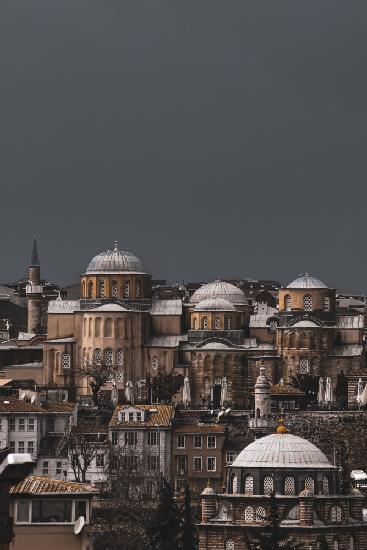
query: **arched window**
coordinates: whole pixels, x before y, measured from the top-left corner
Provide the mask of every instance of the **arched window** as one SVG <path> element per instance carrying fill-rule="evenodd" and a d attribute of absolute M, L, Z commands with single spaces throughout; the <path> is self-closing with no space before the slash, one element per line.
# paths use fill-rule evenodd
<path fill-rule="evenodd" d="M 113 364 L 113 352 L 111 348 L 107 348 L 105 351 L 105 365 L 108 366 L 112 366 Z"/>
<path fill-rule="evenodd" d="M 94 353 L 94 362 L 96 365 L 100 365 L 101 363 L 102 357 L 101 353 L 101 349 L 99 348 L 95 348 Z"/>
<path fill-rule="evenodd" d="M 273 320 L 270 321 L 269 326 L 271 330 L 276 330 L 277 326 L 277 321 L 273 319 Z"/>
<path fill-rule="evenodd" d="M 336 523 L 340 523 L 342 520 L 342 510 L 340 506 L 334 506 L 331 508 L 330 515 L 330 521 Z"/>
<path fill-rule="evenodd" d="M 245 494 L 252 495 L 253 493 L 254 487 L 253 476 L 249 475 L 245 477 Z"/>
<path fill-rule="evenodd" d="M 104 281 L 100 280 L 102 281 L 98 281 L 98 297 L 104 297 L 105 293 L 105 288 Z"/>
<path fill-rule="evenodd" d="M 315 484 L 314 479 L 310 476 L 308 477 L 306 477 L 305 482 L 304 488 L 308 490 L 313 492 L 314 493 L 315 488 Z"/>
<path fill-rule="evenodd" d="M 231 539 L 227 539 L 225 543 L 225 550 L 235 550 L 235 545 L 233 540 Z"/>
<path fill-rule="evenodd" d="M 198 321 L 196 317 L 194 317 L 193 320 L 193 329 L 196 330 L 197 330 L 198 325 Z"/>
<path fill-rule="evenodd" d="M 295 481 L 294 477 L 290 476 L 289 476 L 285 478 L 284 485 L 284 494 L 287 495 L 294 495 L 295 493 Z"/>
<path fill-rule="evenodd" d="M 256 508 L 256 522 L 264 522 L 266 518 L 266 515 L 264 507 L 260 506 Z"/>
<path fill-rule="evenodd" d="M 291 311 L 292 309 L 292 301 L 291 296 L 287 294 L 284 298 L 285 310 L 287 311 Z"/>
<path fill-rule="evenodd" d="M 230 316 L 227 320 L 227 330 L 231 330 L 232 326 L 232 320 Z"/>
<path fill-rule="evenodd" d="M 303 297 L 303 301 L 304 311 L 312 311 L 313 306 L 312 301 L 312 296 L 310 295 L 306 295 Z"/>
<path fill-rule="evenodd" d="M 236 475 L 233 475 L 232 480 L 232 492 L 233 494 L 237 494 L 238 488 L 238 479 Z"/>
<path fill-rule="evenodd" d="M 119 348 L 118 350 L 117 348 L 116 357 L 117 367 L 123 367 L 124 365 L 124 357 L 123 350 Z"/>
<path fill-rule="evenodd" d="M 138 298 L 140 297 L 140 283 L 136 283 L 135 290 L 135 297 Z"/>
<path fill-rule="evenodd" d="M 88 298 L 93 298 L 93 282 L 91 281 L 89 281 L 88 286 Z"/>
<path fill-rule="evenodd" d="M 111 284 L 111 297 L 116 298 L 118 295 L 118 285 L 117 281 L 112 281 Z"/>
<path fill-rule="evenodd" d="M 220 328 L 220 319 L 219 317 L 215 317 L 215 330 L 219 330 Z"/>
<path fill-rule="evenodd" d="M 205 317 L 203 317 L 202 322 L 202 328 L 203 330 L 207 330 L 208 328 L 208 319 L 205 315 Z"/>
<path fill-rule="evenodd" d="M 113 329 L 113 321 L 111 318 L 107 318 L 105 321 L 104 330 L 104 336 L 107 337 L 112 337 Z"/>
<path fill-rule="evenodd" d="M 101 335 L 101 323 L 102 321 L 100 317 L 97 317 L 95 320 L 95 337 L 100 337 Z"/>
<path fill-rule="evenodd" d="M 307 374 L 309 371 L 309 362 L 308 358 L 300 358 L 299 363 L 299 370 L 300 374 Z"/>
<path fill-rule="evenodd" d="M 63 368 L 66 369 L 70 369 L 71 365 L 71 358 L 70 354 L 65 352 L 62 356 L 62 360 Z"/>
<path fill-rule="evenodd" d="M 273 490 L 273 478 L 269 476 L 268 476 L 264 478 L 263 483 L 263 490 L 265 495 L 270 495 Z"/>
<path fill-rule="evenodd" d="M 86 297 L 85 290 L 86 286 L 85 285 L 85 281 L 83 281 L 82 284 L 82 297 L 84 298 Z"/>
<path fill-rule="evenodd" d="M 254 520 L 254 511 L 252 507 L 251 506 L 247 506 L 245 509 L 245 523 L 252 523 Z"/>
<path fill-rule="evenodd" d="M 289 347 L 292 348 L 296 348 L 296 334 L 293 332 L 291 332 L 289 338 Z"/>
<path fill-rule="evenodd" d="M 124 322 L 122 318 L 118 318 L 115 323 L 115 329 L 117 338 L 118 337 L 123 337 L 124 333 Z"/>
<path fill-rule="evenodd" d="M 129 298 L 130 296 L 130 286 L 129 282 L 125 282 L 124 285 L 124 296 L 125 298 Z"/>
<path fill-rule="evenodd" d="M 327 296 L 325 296 L 323 300 L 323 307 L 324 311 L 330 311 L 330 298 Z"/>
<path fill-rule="evenodd" d="M 323 478 L 323 494 L 328 495 L 329 495 L 329 480 L 325 475 Z"/>

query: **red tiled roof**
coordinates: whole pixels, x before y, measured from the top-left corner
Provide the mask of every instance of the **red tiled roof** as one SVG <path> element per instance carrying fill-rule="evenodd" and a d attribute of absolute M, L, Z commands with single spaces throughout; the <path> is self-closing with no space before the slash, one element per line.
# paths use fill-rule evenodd
<path fill-rule="evenodd" d="M 272 386 L 271 390 L 271 394 L 274 395 L 287 395 L 304 396 L 305 394 L 303 391 L 290 385 L 286 384 L 277 384 Z"/>
<path fill-rule="evenodd" d="M 139 428 L 159 426 L 164 427 L 169 427 L 173 416 L 174 409 L 173 405 L 164 405 L 159 404 L 155 405 L 120 405 L 116 407 L 110 422 L 110 427 L 132 427 Z M 118 415 L 119 411 L 126 410 L 131 408 L 148 411 L 147 417 L 146 421 L 142 422 L 127 421 L 123 422 L 118 421 Z M 148 412 L 153 410 L 156 412 Z"/>
<path fill-rule="evenodd" d="M 44 413 L 44 409 L 38 405 L 32 404 L 18 399 L 11 396 L 2 396 L 0 399 L 0 413 Z"/>
<path fill-rule="evenodd" d="M 62 403 L 50 402 L 52 403 L 47 403 L 44 408 L 44 411 L 50 413 L 69 413 L 69 414 L 73 413 L 73 412 L 75 408 L 75 403 Z"/>
<path fill-rule="evenodd" d="M 12 495 L 41 494 L 57 494 L 90 493 L 94 493 L 98 491 L 96 487 L 92 485 L 75 482 L 58 480 L 40 476 L 29 476 L 16 485 L 11 487 L 9 491 Z"/>

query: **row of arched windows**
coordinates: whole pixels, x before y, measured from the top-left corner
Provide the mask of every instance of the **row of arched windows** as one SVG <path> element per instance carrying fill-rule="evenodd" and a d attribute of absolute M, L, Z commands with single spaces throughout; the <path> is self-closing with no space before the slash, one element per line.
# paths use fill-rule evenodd
<path fill-rule="evenodd" d="M 101 317 L 94 318 L 90 317 L 89 319 L 84 318 L 83 325 L 83 337 L 92 337 L 93 335 L 96 337 L 111 337 L 115 336 L 118 337 L 129 336 L 130 321 L 127 319 L 125 320 L 121 318 L 116 319 L 115 321 L 111 318 L 107 318 L 103 321 Z"/>
<path fill-rule="evenodd" d="M 106 289 L 104 280 L 97 280 L 97 290 L 96 295 L 101 298 L 106 297 Z M 118 281 L 111 281 L 110 286 L 110 296 L 117 298 L 118 296 Z M 123 297 L 127 299 L 132 297 L 131 296 L 130 282 L 126 281 L 123 285 Z M 87 290 L 87 298 L 94 298 L 94 282 L 89 280 Z M 140 283 L 136 283 L 135 288 L 135 298 L 140 298 L 141 292 Z M 83 285 L 83 292 L 84 290 L 84 283 Z M 85 295 L 85 292 L 82 293 Z"/>
<path fill-rule="evenodd" d="M 307 294 L 303 296 L 303 310 L 306 311 L 312 311 L 313 309 L 313 299 L 311 295 Z M 286 312 L 287 311 L 291 311 L 292 309 L 292 298 L 291 296 L 287 294 L 284 298 L 284 303 Z M 323 299 L 323 310 L 326 311 L 330 311 L 330 297 L 326 296 Z"/>
<path fill-rule="evenodd" d="M 295 478 L 292 476 L 286 476 L 283 482 L 283 490 L 285 495 L 295 495 L 296 491 L 296 487 Z M 262 494 L 267 495 L 271 494 L 274 490 L 274 481 L 272 476 L 267 476 L 263 478 L 262 487 Z M 245 478 L 244 489 L 244 493 L 250 495 L 254 495 L 254 479 L 252 475 L 247 475 Z M 304 488 L 309 490 L 315 493 L 315 481 L 313 477 L 307 476 L 304 482 Z M 322 487 L 323 494 L 328 495 L 330 490 L 328 477 L 323 476 Z M 238 479 L 236 474 L 233 474 L 231 482 L 232 482 L 232 490 L 233 494 L 237 494 L 238 490 Z"/>
<path fill-rule="evenodd" d="M 251 506 L 247 506 L 245 509 L 244 516 L 245 523 L 262 522 L 266 520 L 266 515 L 265 508 L 261 506 L 259 506 L 255 508 Z"/>
<path fill-rule="evenodd" d="M 107 348 L 103 350 L 100 348 L 95 348 L 92 353 L 91 347 L 87 352 L 86 348 L 83 348 L 82 355 L 82 362 L 84 366 L 86 366 L 92 363 L 96 364 L 96 365 L 104 363 L 107 366 L 111 366 L 124 367 L 124 351 L 120 348 L 114 352 L 111 348 Z"/>
<path fill-rule="evenodd" d="M 209 317 L 205 316 L 201 318 L 201 324 L 200 329 L 203 330 L 208 330 L 209 326 L 208 318 Z M 221 328 L 221 320 L 218 316 L 214 318 L 214 329 L 216 330 L 220 330 Z M 199 321 L 197 317 L 194 317 L 192 327 L 193 325 L 193 330 L 198 330 L 199 328 Z M 228 318 L 226 322 L 225 330 L 231 330 L 232 328 L 232 319 Z"/>

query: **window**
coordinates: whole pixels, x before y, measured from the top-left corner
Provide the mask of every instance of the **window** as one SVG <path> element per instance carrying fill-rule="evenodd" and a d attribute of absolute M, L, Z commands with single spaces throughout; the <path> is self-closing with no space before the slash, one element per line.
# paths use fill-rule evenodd
<path fill-rule="evenodd" d="M 323 307 L 324 311 L 330 311 L 330 298 L 328 297 L 324 297 L 323 302 Z"/>
<path fill-rule="evenodd" d="M 62 360 L 63 368 L 68 369 L 71 367 L 71 357 L 69 353 L 63 353 L 62 358 Z"/>
<path fill-rule="evenodd" d="M 235 550 L 235 545 L 233 540 L 231 539 L 227 539 L 225 543 L 225 550 Z"/>
<path fill-rule="evenodd" d="M 195 435 L 194 438 L 194 448 L 201 449 L 202 447 L 202 436 L 200 435 Z"/>
<path fill-rule="evenodd" d="M 104 297 L 105 291 L 104 281 L 98 281 L 98 287 L 97 285 L 98 291 L 98 297 Z"/>
<path fill-rule="evenodd" d="M 151 446 L 156 446 L 158 443 L 158 435 L 157 431 L 147 432 L 147 444 Z"/>
<path fill-rule="evenodd" d="M 264 507 L 260 506 L 256 508 L 256 522 L 261 522 L 265 521 L 266 517 L 266 515 Z"/>
<path fill-rule="evenodd" d="M 159 468 L 159 456 L 152 455 L 147 457 L 147 466 L 149 470 L 158 470 Z"/>
<path fill-rule="evenodd" d="M 309 371 L 309 363 L 308 358 L 300 358 L 299 363 L 299 370 L 300 374 L 307 374 Z"/>
<path fill-rule="evenodd" d="M 113 353 L 112 349 L 109 348 L 105 350 L 105 365 L 110 367 L 111 366 L 113 365 Z"/>
<path fill-rule="evenodd" d="M 198 326 L 198 321 L 196 317 L 194 317 L 193 320 L 193 329 L 196 330 L 197 330 Z"/>
<path fill-rule="evenodd" d="M 18 441 L 18 453 L 24 453 L 25 451 L 25 442 L 23 441 Z"/>
<path fill-rule="evenodd" d="M 42 474 L 44 475 L 48 475 L 49 473 L 49 462 L 47 461 L 43 461 L 42 466 Z"/>
<path fill-rule="evenodd" d="M 125 298 L 129 298 L 130 296 L 130 286 L 129 282 L 125 282 L 124 285 L 124 296 Z"/>
<path fill-rule="evenodd" d="M 88 298 L 93 298 L 93 282 L 90 281 L 88 284 Z"/>
<path fill-rule="evenodd" d="M 327 477 L 323 477 L 323 494 L 328 495 L 329 493 L 329 479 Z"/>
<path fill-rule="evenodd" d="M 215 330 L 219 330 L 220 328 L 220 319 L 219 317 L 215 317 Z"/>
<path fill-rule="evenodd" d="M 287 311 L 291 311 L 292 307 L 292 300 L 290 295 L 286 295 L 284 299 L 285 306 L 285 310 Z"/>
<path fill-rule="evenodd" d="M 27 444 L 27 451 L 29 454 L 33 454 L 34 452 L 34 442 L 32 441 L 28 441 Z"/>
<path fill-rule="evenodd" d="M 30 501 L 28 500 L 18 500 L 16 501 L 17 509 L 17 513 L 16 518 L 18 523 L 29 522 L 30 520 Z"/>
<path fill-rule="evenodd" d="M 314 492 L 315 488 L 315 483 L 313 478 L 311 477 L 306 477 L 305 482 L 305 486 L 304 484 L 305 489 L 309 490 L 313 492 Z"/>
<path fill-rule="evenodd" d="M 124 365 L 124 356 L 123 351 L 122 349 L 118 349 L 116 354 L 117 360 L 117 366 L 119 367 L 123 367 Z"/>
<path fill-rule="evenodd" d="M 331 509 L 330 516 L 330 520 L 331 522 L 340 523 L 342 520 L 342 510 L 340 506 L 333 506 Z"/>
<path fill-rule="evenodd" d="M 104 329 L 104 336 L 107 337 L 112 337 L 113 335 L 113 322 L 112 318 L 108 318 L 105 320 Z"/>
<path fill-rule="evenodd" d="M 101 365 L 101 361 L 102 357 L 101 354 L 101 350 L 100 348 L 96 348 L 94 351 L 94 361 L 96 365 Z"/>
<path fill-rule="evenodd" d="M 129 446 L 136 445 L 137 445 L 138 440 L 138 436 L 137 432 L 125 432 L 125 445 L 131 445 Z"/>
<path fill-rule="evenodd" d="M 118 436 L 117 432 L 112 432 L 112 437 L 111 435 L 112 443 L 113 445 L 117 445 L 118 441 Z"/>
<path fill-rule="evenodd" d="M 178 435 L 177 438 L 177 448 L 185 449 L 185 435 Z"/>
<path fill-rule="evenodd" d="M 155 373 L 158 370 L 159 366 L 159 361 L 157 356 L 153 356 L 152 361 L 152 369 Z"/>
<path fill-rule="evenodd" d="M 237 494 L 238 490 L 238 479 L 236 475 L 233 475 L 232 480 L 232 492 L 233 494 Z"/>
<path fill-rule="evenodd" d="M 141 412 L 137 412 L 136 415 L 136 420 L 137 422 L 141 422 L 142 420 L 142 414 Z"/>
<path fill-rule="evenodd" d="M 46 420 L 46 426 L 47 432 L 55 432 L 55 419 L 52 417 L 48 417 Z"/>
<path fill-rule="evenodd" d="M 134 414 L 133 412 L 129 412 L 128 417 L 129 415 L 129 421 L 132 422 L 134 421 Z"/>
<path fill-rule="evenodd" d="M 305 311 L 312 311 L 312 306 L 313 308 L 312 301 L 312 296 L 308 295 L 305 295 L 303 299 L 304 312 Z"/>
<path fill-rule="evenodd" d="M 247 506 L 245 509 L 245 523 L 252 523 L 254 520 L 254 512 L 252 507 L 251 506 Z"/>
<path fill-rule="evenodd" d="M 202 471 L 202 457 L 194 457 L 193 462 L 193 470 L 196 471 Z"/>
<path fill-rule="evenodd" d="M 180 472 L 184 473 L 186 470 L 186 457 L 184 456 L 178 456 L 177 459 L 177 468 L 178 472 Z"/>
<path fill-rule="evenodd" d="M 111 286 L 111 297 L 116 298 L 118 294 L 118 288 L 117 281 L 112 281 Z"/>
<path fill-rule="evenodd" d="M 21 431 L 25 431 L 25 418 L 19 418 L 18 425 L 18 430 Z"/>
<path fill-rule="evenodd" d="M 237 457 L 238 455 L 238 453 L 233 451 L 227 451 L 226 456 L 226 463 L 228 464 L 232 464 Z"/>
<path fill-rule="evenodd" d="M 270 495 L 273 490 L 273 478 L 269 476 L 268 476 L 264 478 L 263 484 L 264 494 L 266 495 Z"/>
<path fill-rule="evenodd" d="M 247 475 L 245 479 L 245 494 L 253 495 L 253 478 L 251 475 Z"/>
<path fill-rule="evenodd" d="M 216 470 L 216 458 L 214 457 L 208 457 L 207 460 L 207 470 L 208 472 L 211 471 L 215 472 Z"/>
<path fill-rule="evenodd" d="M 202 329 L 204 330 L 208 330 L 208 319 L 207 317 L 203 317 L 202 322 Z"/>
<path fill-rule="evenodd" d="M 216 436 L 210 435 L 207 438 L 207 448 L 216 448 Z"/>
<path fill-rule="evenodd" d="M 56 464 L 56 475 L 61 475 L 62 473 L 62 463 L 61 461 L 57 461 Z"/>
<path fill-rule="evenodd" d="M 122 459 L 122 465 L 125 470 L 136 470 L 138 465 L 138 456 L 134 455 L 129 455 L 127 456 L 123 456 Z"/>
<path fill-rule="evenodd" d="M 186 480 L 184 479 L 176 479 L 175 482 L 175 487 L 176 493 L 181 493 L 185 488 L 186 484 Z"/>
<path fill-rule="evenodd" d="M 87 502 L 84 500 L 77 500 L 79 501 L 75 501 L 74 506 L 75 506 L 74 515 L 74 520 L 76 520 L 81 516 L 83 516 L 87 521 Z"/>
<path fill-rule="evenodd" d="M 295 481 L 294 477 L 287 477 L 285 478 L 284 487 L 284 494 L 287 495 L 294 495 L 295 493 Z"/>
<path fill-rule="evenodd" d="M 34 431 L 35 427 L 35 419 L 33 418 L 28 418 L 28 425 L 27 427 L 28 431 Z M 0 428 L 1 430 L 1 426 Z"/>
<path fill-rule="evenodd" d="M 126 420 L 126 414 L 125 412 L 121 412 L 120 415 L 120 420 L 121 422 L 125 422 Z"/>
<path fill-rule="evenodd" d="M 269 324 L 271 330 L 276 330 L 277 326 L 277 321 L 275 320 L 271 320 Z"/>
<path fill-rule="evenodd" d="M 9 445 L 10 451 L 11 453 L 15 453 L 15 441 L 9 441 Z"/>
<path fill-rule="evenodd" d="M 11 431 L 15 431 L 15 418 L 10 418 L 9 421 L 9 430 Z"/>
<path fill-rule="evenodd" d="M 96 467 L 103 467 L 104 465 L 104 455 L 102 454 L 97 454 L 96 457 Z"/>
<path fill-rule="evenodd" d="M 140 283 L 137 283 L 135 289 L 135 297 L 138 298 L 140 297 Z"/>
<path fill-rule="evenodd" d="M 231 330 L 232 326 L 232 320 L 233 319 L 229 318 L 227 320 L 227 330 Z"/>
<path fill-rule="evenodd" d="M 72 500 L 32 500 L 32 523 L 72 523 Z"/>

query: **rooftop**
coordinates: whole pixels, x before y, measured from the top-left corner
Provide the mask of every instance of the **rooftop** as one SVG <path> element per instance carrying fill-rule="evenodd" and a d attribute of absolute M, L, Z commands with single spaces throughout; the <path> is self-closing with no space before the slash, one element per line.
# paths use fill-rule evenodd
<path fill-rule="evenodd" d="M 127 251 L 119 250 L 116 242 L 113 250 L 108 250 L 100 253 L 93 257 L 86 270 L 86 274 L 95 274 L 104 273 L 106 274 L 127 273 L 125 272 L 142 274 L 146 272 L 140 259 L 132 253 Z"/>
<path fill-rule="evenodd" d="M 306 288 L 312 289 L 329 288 L 323 282 L 316 278 L 311 276 L 306 273 L 304 276 L 301 276 L 297 278 L 287 285 L 287 288 L 303 289 Z"/>
<path fill-rule="evenodd" d="M 120 405 L 116 407 L 110 422 L 110 427 L 162 427 L 169 427 L 173 416 L 174 409 L 173 405 L 151 404 L 153 405 Z M 125 410 L 131 409 L 132 408 L 138 410 L 147 411 L 147 417 L 144 422 L 126 421 L 124 422 L 118 421 L 118 413 Z"/>
<path fill-rule="evenodd" d="M 200 302 L 209 298 L 217 298 L 226 300 L 233 304 L 246 305 L 247 301 L 245 296 L 242 290 L 238 287 L 230 283 L 223 281 L 218 280 L 205 284 L 195 291 L 191 297 L 189 302 L 196 304 Z"/>
<path fill-rule="evenodd" d="M 76 482 L 56 480 L 47 477 L 37 476 L 29 476 L 19 483 L 9 489 L 10 494 L 15 495 L 32 495 L 55 494 L 78 494 L 95 493 L 99 490 L 92 485 Z"/>

